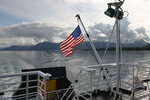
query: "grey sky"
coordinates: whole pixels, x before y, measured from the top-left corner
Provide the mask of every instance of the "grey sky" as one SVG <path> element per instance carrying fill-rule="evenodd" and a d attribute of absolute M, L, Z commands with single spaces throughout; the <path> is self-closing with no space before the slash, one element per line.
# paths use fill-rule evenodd
<path fill-rule="evenodd" d="M 114 0 L 0 0 L 0 16 L 1 14 L 0 22 L 1 20 L 0 29 L 0 47 L 15 45 L 27 45 L 36 44 L 40 42 L 46 41 L 55 42 L 59 42 L 65 39 L 74 29 L 78 25 L 77 21 L 75 17 L 76 14 L 80 14 L 80 15 L 85 26 L 91 36 L 92 40 L 98 40 L 103 41 L 108 40 L 109 36 L 110 36 L 115 19 L 110 18 L 103 13 L 107 8 L 107 3 L 116 1 Z M 129 12 L 129 16 L 121 21 L 120 28 L 121 26 L 121 35 L 122 39 L 144 39 L 149 41 L 150 31 L 149 25 L 150 27 L 149 19 L 150 15 L 148 15 L 148 11 L 150 8 L 150 0 L 126 0 L 122 8 L 122 9 Z M 115 39 L 115 37 L 112 38 Z"/>

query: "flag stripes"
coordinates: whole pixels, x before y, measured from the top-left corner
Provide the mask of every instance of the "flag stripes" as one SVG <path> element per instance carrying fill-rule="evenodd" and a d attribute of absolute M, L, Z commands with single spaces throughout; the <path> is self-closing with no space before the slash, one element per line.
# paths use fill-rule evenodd
<path fill-rule="evenodd" d="M 60 48 L 62 52 L 64 57 L 66 57 L 72 54 L 73 52 L 73 48 L 84 41 L 84 38 L 82 34 L 81 33 L 80 27 L 78 25 L 77 28 L 73 31 L 74 32 L 65 39 L 67 40 L 64 40 L 64 41 L 60 43 Z"/>
<path fill-rule="evenodd" d="M 76 42 L 74 47 L 83 42 L 84 40 L 84 36 L 82 34 L 77 38 L 79 39 L 76 39 L 75 43 Z"/>

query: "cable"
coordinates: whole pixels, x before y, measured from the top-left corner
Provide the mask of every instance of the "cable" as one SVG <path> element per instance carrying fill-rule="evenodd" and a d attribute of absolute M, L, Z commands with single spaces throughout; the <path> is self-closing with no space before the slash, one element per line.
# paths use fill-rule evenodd
<path fill-rule="evenodd" d="M 122 18 L 124 18 L 128 17 L 129 13 L 128 11 L 124 11 L 123 13 L 127 12 L 127 15 L 124 17 Z"/>
<path fill-rule="evenodd" d="M 104 58 L 108 49 L 110 42 L 111 39 L 115 28 L 116 22 L 116 20 L 113 26 L 113 30 L 112 31 L 108 42 L 103 56 L 102 59 L 102 64 L 104 59 Z"/>

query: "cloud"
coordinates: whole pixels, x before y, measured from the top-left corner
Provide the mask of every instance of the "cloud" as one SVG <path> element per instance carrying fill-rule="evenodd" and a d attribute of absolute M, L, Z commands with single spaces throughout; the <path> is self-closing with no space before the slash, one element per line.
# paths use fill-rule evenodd
<path fill-rule="evenodd" d="M 150 40 L 146 33 L 146 32 L 144 27 L 139 27 L 134 30 L 129 28 L 131 27 L 130 26 L 131 22 L 130 23 L 126 17 L 125 19 L 121 20 L 119 25 L 120 25 L 121 40 L 135 40 L 144 39 L 148 41 Z M 113 26 L 109 24 L 98 23 L 98 24 L 96 23 L 95 25 L 91 26 L 89 26 L 89 32 L 93 40 L 105 41 L 109 39 L 110 35 L 111 35 Z M 116 31 L 114 30 L 112 38 L 112 41 L 116 40 L 116 36 L 115 35 Z"/>
<path fill-rule="evenodd" d="M 0 14 L 3 14 L 1 18 L 3 18 L 3 22 L 7 23 L 9 20 L 9 22 L 13 21 L 13 24 L 9 23 L 10 26 L 0 28 L 0 42 L 1 46 L 11 45 L 18 44 L 16 45 L 22 44 L 20 45 L 34 44 L 45 41 L 58 42 L 62 41 L 63 40 L 73 31 L 77 24 L 76 18 L 74 17 L 76 14 L 80 14 L 83 21 L 90 35 L 92 40 L 97 40 L 104 41 L 108 40 L 111 34 L 113 26 L 114 20 L 104 15 L 104 11 L 108 8 L 107 3 L 111 1 L 109 0 L 1 0 L 0 3 Z M 126 9 L 129 13 L 129 17 L 131 21 L 130 23 L 129 19 L 124 19 L 122 20 L 120 25 L 121 29 L 121 38 L 124 39 L 142 39 L 149 40 L 149 37 L 147 36 L 150 31 L 148 20 L 149 15 L 147 13 L 149 6 L 150 2 L 147 0 L 133 0 L 125 1 L 124 5 L 122 7 L 125 12 Z M 113 35 L 112 39 L 115 40 L 116 35 Z M 142 7 L 143 9 L 140 8 Z M 7 19 L 6 17 L 7 14 Z M 7 25 L 9 24 L 4 24 Z"/>
<path fill-rule="evenodd" d="M 73 30 L 75 29 L 76 25 L 71 26 L 59 25 L 53 23 L 36 21 L 34 22 L 29 22 L 31 23 L 24 22 L 22 23 L 9 26 L 0 28 L 0 42 L 1 46 L 20 45 L 30 45 L 35 44 L 46 41 L 55 42 L 59 42 L 65 39 L 68 35 L 72 33 Z M 127 20 L 129 19 L 123 19 L 121 22 L 120 26 L 121 30 L 121 39 L 124 40 L 131 40 L 144 39 L 148 41 L 149 39 L 149 37 L 147 35 L 144 27 L 139 27 L 134 30 L 132 29 L 130 29 L 130 24 L 132 23 Z M 105 41 L 107 41 L 109 38 L 112 32 L 113 25 L 109 24 L 100 23 L 96 23 L 92 26 L 89 26 L 87 29 L 92 40 Z M 115 40 L 115 32 L 116 34 L 115 30 L 114 33 L 112 37 L 112 40 Z"/>
<path fill-rule="evenodd" d="M 141 38 L 146 40 L 149 41 L 150 39 L 146 33 L 146 29 L 143 27 L 138 27 L 140 28 L 136 28 L 135 31 L 138 32 L 138 33 L 140 37 Z"/>
<path fill-rule="evenodd" d="M 143 27 L 137 27 L 135 30 L 130 28 L 131 21 L 130 23 L 126 17 L 125 20 L 124 18 L 122 22 L 121 20 L 121 27 L 120 25 L 121 29 L 121 35 L 124 40 L 136 40 L 143 39 L 149 41 L 150 40 L 146 33 L 145 28 Z"/>
<path fill-rule="evenodd" d="M 112 30 L 112 25 L 108 24 L 99 23 L 95 23 L 95 25 L 91 26 L 89 26 L 89 33 L 92 39 L 94 40 L 103 41 L 108 40 Z M 104 35 L 99 35 L 102 34 Z"/>
<path fill-rule="evenodd" d="M 43 22 L 33 22 L 29 23 L 23 22 L 23 23 L 10 26 L 6 27 L 4 27 L 0 28 L 0 38 L 3 38 L 3 42 L 5 38 L 5 42 L 8 42 L 8 39 L 10 39 L 9 42 L 13 44 L 23 44 L 21 45 L 30 44 L 34 44 L 45 41 L 50 41 L 52 42 L 56 39 L 53 37 L 58 37 L 60 33 L 61 35 L 62 33 L 65 29 L 60 27 L 56 25 L 51 24 L 53 23 Z"/>

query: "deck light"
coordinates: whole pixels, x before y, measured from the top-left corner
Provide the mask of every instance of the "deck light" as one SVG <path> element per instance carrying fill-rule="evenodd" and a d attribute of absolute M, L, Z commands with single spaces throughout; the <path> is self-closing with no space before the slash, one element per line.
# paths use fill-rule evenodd
<path fill-rule="evenodd" d="M 111 7 L 109 4 L 108 8 L 104 13 L 108 16 L 112 18 L 112 16 L 113 18 L 115 14 L 115 10 L 112 8 Z"/>
<path fill-rule="evenodd" d="M 108 16 L 112 18 L 115 17 L 113 18 L 118 18 L 119 20 L 123 18 L 124 13 L 122 9 L 120 7 L 119 10 L 118 9 L 116 12 L 116 10 L 111 7 L 111 2 L 109 5 L 108 3 L 108 8 L 104 13 Z M 118 13 L 117 15 L 117 11 L 118 11 Z"/>
<path fill-rule="evenodd" d="M 119 20 L 123 18 L 124 13 L 122 9 L 120 8 L 122 10 L 118 10 L 118 17 L 117 17 Z M 117 12 L 114 17 L 116 18 L 117 14 Z"/>

